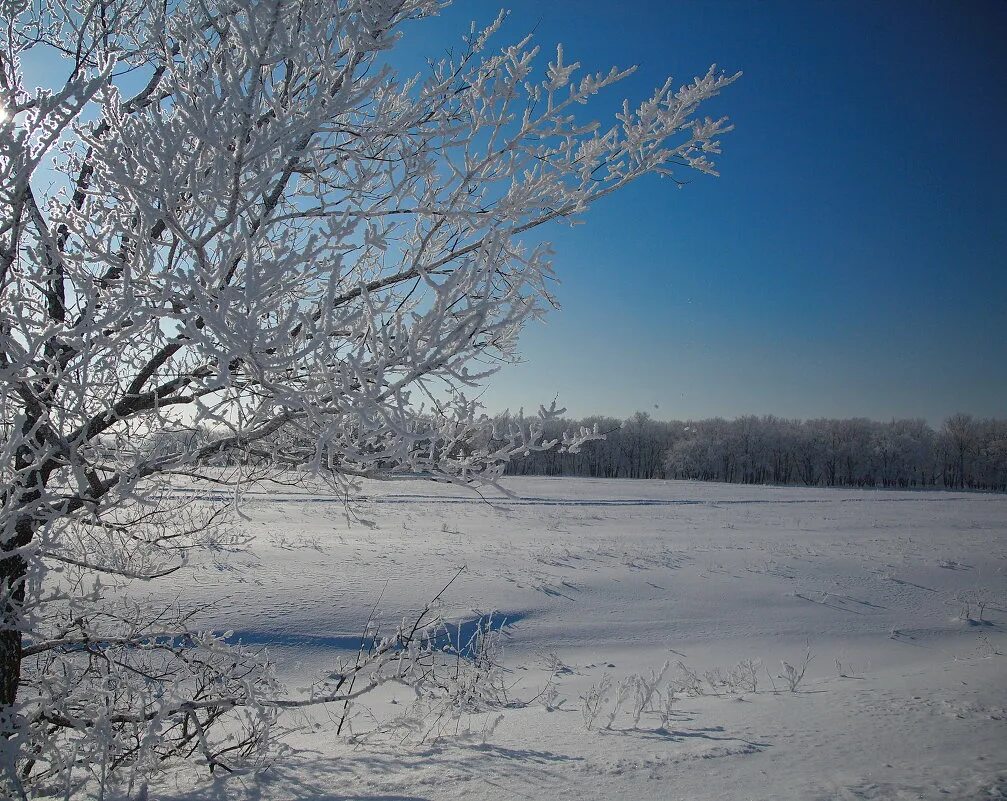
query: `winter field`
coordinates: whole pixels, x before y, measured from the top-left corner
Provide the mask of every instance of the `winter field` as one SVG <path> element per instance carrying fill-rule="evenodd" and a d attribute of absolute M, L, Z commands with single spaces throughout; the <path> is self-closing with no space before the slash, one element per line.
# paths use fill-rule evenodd
<path fill-rule="evenodd" d="M 334 735 L 340 708 L 312 718 L 291 716 L 293 753 L 257 773 L 208 779 L 178 772 L 151 796 L 168 799 L 373 799 L 377 801 L 547 799 L 1007 799 L 1007 655 L 1007 501 L 1003 495 L 804 489 L 651 481 L 524 478 L 505 481 L 515 499 L 425 482 L 368 483 L 350 500 L 283 487 L 261 487 L 247 496 L 241 526 L 255 538 L 250 550 L 206 560 L 169 588 L 187 602 L 222 598 L 210 617 L 245 643 L 269 647 L 282 675 L 297 687 L 339 656 L 353 657 L 369 618 L 391 625 L 422 607 L 464 565 L 442 598 L 441 614 L 463 624 L 493 610 L 505 619 L 502 662 L 508 702 L 493 710 L 452 719 L 412 712 L 410 692 L 385 687 L 353 708 L 341 738 Z M 640 711 L 628 684 L 619 705 L 619 683 L 635 673 L 648 678 L 667 661 L 668 673 Z M 791 692 L 783 660 L 800 673 L 810 650 L 805 676 Z"/>

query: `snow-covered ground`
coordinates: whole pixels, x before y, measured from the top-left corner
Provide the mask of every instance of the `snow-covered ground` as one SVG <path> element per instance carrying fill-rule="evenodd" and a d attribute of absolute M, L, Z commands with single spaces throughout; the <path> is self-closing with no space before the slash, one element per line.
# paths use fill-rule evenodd
<path fill-rule="evenodd" d="M 251 494 L 242 526 L 256 538 L 251 552 L 209 560 L 171 588 L 188 601 L 222 597 L 214 621 L 247 643 L 268 644 L 283 674 L 296 684 L 356 645 L 369 614 L 391 623 L 420 607 L 464 564 L 444 598 L 444 614 L 461 621 L 495 609 L 508 617 L 505 660 L 513 699 L 533 699 L 553 675 L 558 695 L 463 721 L 457 734 L 397 746 L 398 731 L 358 742 L 335 737 L 332 725 L 291 735 L 297 752 L 258 774 L 209 780 L 194 791 L 186 774 L 156 794 L 158 798 L 365 799 L 494 799 L 982 799 L 1007 798 L 1007 655 L 1007 560 L 1007 498 L 993 495 L 755 487 L 677 482 L 527 478 L 506 481 L 517 500 L 419 481 L 367 484 L 346 506 L 344 499 L 280 487 Z M 673 663 L 668 675 L 680 675 L 679 660 L 694 671 L 728 670 L 745 659 L 761 660 L 757 690 L 682 695 L 667 726 L 649 712 L 637 724 L 622 714 L 608 731 L 585 726 L 581 699 L 608 674 L 615 680 Z M 972 590 L 990 597 L 981 621 L 961 619 L 956 593 Z M 781 659 L 798 666 L 809 648 L 814 657 L 797 692 L 787 692 Z M 387 722 L 409 699 L 386 692 L 372 704 L 375 718 Z M 366 731 L 374 721 L 359 707 L 353 730 Z"/>

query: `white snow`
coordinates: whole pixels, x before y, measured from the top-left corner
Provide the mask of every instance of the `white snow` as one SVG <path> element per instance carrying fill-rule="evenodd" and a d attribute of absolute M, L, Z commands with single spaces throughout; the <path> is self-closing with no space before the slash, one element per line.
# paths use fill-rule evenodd
<path fill-rule="evenodd" d="M 388 736 L 357 742 L 335 737 L 331 722 L 291 735 L 297 752 L 257 774 L 212 779 L 177 773 L 157 798 L 370 799 L 487 799 L 718 799 L 1007 798 L 1007 655 L 1007 573 L 1007 497 L 995 495 L 757 487 L 679 482 L 526 478 L 506 481 L 516 500 L 419 481 L 368 484 L 346 507 L 341 498 L 283 488 L 264 488 L 248 496 L 242 526 L 256 538 L 250 552 L 208 560 L 168 589 L 188 601 L 220 599 L 211 622 L 248 642 L 268 645 L 283 675 L 297 685 L 325 666 L 341 649 L 354 649 L 372 608 L 390 626 L 435 594 L 461 565 L 466 568 L 446 593 L 445 615 L 462 620 L 496 609 L 510 618 L 505 659 L 513 699 L 532 699 L 548 679 L 547 656 L 553 652 L 566 667 L 558 676 L 558 710 L 536 703 L 495 713 L 464 720 L 457 735 L 399 746 Z M 647 714 L 638 726 L 620 718 L 612 731 L 586 730 L 580 698 L 608 672 L 616 679 L 681 661 L 695 670 L 726 669 L 746 658 L 762 660 L 758 691 L 681 698 L 670 726 Z M 982 623 L 960 619 L 956 592 L 979 589 L 991 597 Z M 781 660 L 797 664 L 808 647 L 815 656 L 797 694 L 783 691 Z M 371 706 L 375 718 L 386 721 L 409 700 L 408 692 L 384 690 Z M 353 730 L 365 731 L 374 721 L 359 708 Z"/>

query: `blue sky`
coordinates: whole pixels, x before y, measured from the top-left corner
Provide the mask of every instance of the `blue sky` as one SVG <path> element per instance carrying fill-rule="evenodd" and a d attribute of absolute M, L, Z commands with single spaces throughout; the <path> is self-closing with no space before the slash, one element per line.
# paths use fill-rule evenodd
<path fill-rule="evenodd" d="M 625 96 L 640 100 L 669 74 L 685 80 L 713 63 L 746 73 L 710 109 L 731 116 L 737 129 L 725 138 L 720 179 L 697 176 L 683 191 L 657 179 L 641 183 L 593 208 L 585 226 L 552 228 L 563 309 L 527 331 L 522 343 L 527 363 L 499 374 L 483 397 L 490 409 L 534 407 L 556 394 L 572 414 L 649 412 L 660 419 L 770 413 L 788 416 L 942 417 L 957 410 L 1007 417 L 1007 160 L 1001 143 L 1007 126 L 1007 2 L 961 2 L 623 2 L 512 0 L 501 45 L 532 29 L 545 50 L 562 41 L 568 58 L 595 69 L 636 64 L 641 68 L 600 107 L 603 119 Z M 434 55 L 457 41 L 470 19 L 492 20 L 497 3 L 459 2 L 438 19 L 419 24 L 402 46 Z"/>
<path fill-rule="evenodd" d="M 555 395 L 572 415 L 629 415 L 638 408 L 664 419 L 738 415 L 924 417 L 935 423 L 956 410 L 1007 417 L 1007 156 L 1001 143 L 1007 133 L 1007 3 L 1002 0 L 762 1 L 720 0 L 510 0 L 511 15 L 496 41 L 500 47 L 533 30 L 547 57 L 557 42 L 565 44 L 566 58 L 594 71 L 637 64 L 640 69 L 596 104 L 598 118 L 609 120 L 624 98 L 642 100 L 670 74 L 684 82 L 713 63 L 745 73 L 706 113 L 730 115 L 737 129 L 725 137 L 720 179 L 695 174 L 683 191 L 660 179 L 645 180 L 593 207 L 582 227 L 553 226 L 545 234 L 555 245 L 561 309 L 527 330 L 521 343 L 526 363 L 502 370 L 482 396 L 490 411 L 547 404 Z M 411 68 L 459 44 L 472 19 L 489 24 L 501 6 L 496 2 L 459 0 L 438 18 L 413 24 L 392 59 Z M 25 66 L 44 82 L 50 62 L 34 53 Z"/>

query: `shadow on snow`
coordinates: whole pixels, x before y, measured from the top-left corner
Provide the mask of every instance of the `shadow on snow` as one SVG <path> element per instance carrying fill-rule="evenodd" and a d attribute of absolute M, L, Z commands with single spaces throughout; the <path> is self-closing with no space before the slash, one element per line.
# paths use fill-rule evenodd
<path fill-rule="evenodd" d="M 361 651 L 368 652 L 381 642 L 383 636 L 379 631 L 377 636 L 356 634 L 338 635 L 321 635 L 293 632 L 258 630 L 236 630 L 226 639 L 229 643 L 255 647 L 272 647 L 332 650 L 354 652 Z M 439 649 L 448 649 L 467 658 L 473 658 L 479 634 L 498 632 L 510 637 L 509 628 L 529 616 L 526 612 L 495 612 L 441 624 L 433 645 Z"/>

